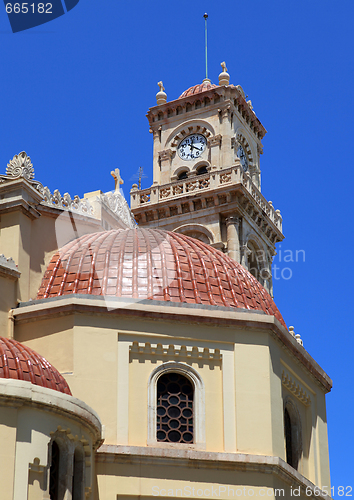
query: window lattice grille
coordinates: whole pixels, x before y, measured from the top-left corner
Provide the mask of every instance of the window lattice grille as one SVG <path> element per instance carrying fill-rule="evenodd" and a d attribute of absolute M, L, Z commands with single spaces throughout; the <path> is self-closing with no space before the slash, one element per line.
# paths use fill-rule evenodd
<path fill-rule="evenodd" d="M 157 389 L 157 441 L 162 442 L 193 444 L 193 387 L 191 382 L 185 377 L 177 373 L 168 373 L 158 378 Z"/>

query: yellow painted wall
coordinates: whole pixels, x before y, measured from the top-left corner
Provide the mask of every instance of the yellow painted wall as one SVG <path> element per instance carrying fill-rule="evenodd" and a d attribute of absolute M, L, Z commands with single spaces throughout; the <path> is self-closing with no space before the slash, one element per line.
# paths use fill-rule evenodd
<path fill-rule="evenodd" d="M 9 311 L 14 308 L 17 304 L 17 281 L 4 276 L 0 276 L 0 291 L 1 289 L 0 298 L 0 336 L 8 337 L 10 331 L 9 316 Z"/>
<path fill-rule="evenodd" d="M 64 374 L 74 395 L 89 404 L 99 415 L 105 427 L 105 444 L 116 444 L 146 447 L 148 426 L 147 389 L 149 376 L 156 367 L 164 361 L 176 361 L 187 362 L 199 373 L 205 385 L 206 405 L 206 451 L 233 452 L 248 454 L 278 456 L 285 460 L 284 419 L 284 398 L 288 393 L 282 382 L 282 373 L 284 369 L 294 374 L 312 398 L 310 407 L 305 407 L 301 401 L 296 401 L 301 416 L 303 441 L 303 453 L 298 470 L 316 484 L 329 485 L 328 456 L 323 392 L 308 371 L 291 356 L 269 332 L 255 328 L 210 326 L 192 323 L 134 318 L 115 314 L 97 314 L 93 312 L 43 319 L 39 318 L 34 322 L 21 322 L 16 327 L 16 337 L 43 355 Z M 162 359 L 146 352 L 136 355 L 129 355 L 129 346 L 135 341 L 143 345 L 160 343 L 167 346 L 172 343 L 178 351 L 181 346 L 217 349 L 222 353 L 222 363 L 179 359 L 175 356 L 166 356 Z M 319 447 L 320 440 L 325 443 Z"/>

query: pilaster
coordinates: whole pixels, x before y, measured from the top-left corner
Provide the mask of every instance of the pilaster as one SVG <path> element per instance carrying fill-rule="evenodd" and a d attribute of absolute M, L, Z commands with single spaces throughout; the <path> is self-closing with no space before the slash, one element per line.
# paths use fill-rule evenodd
<path fill-rule="evenodd" d="M 231 126 L 230 119 L 231 109 L 231 105 L 227 105 L 225 108 L 221 109 L 221 115 L 222 125 L 221 123 L 222 143 L 221 148 L 222 166 L 225 167 L 231 165 L 232 161 L 231 136 Z"/>
<path fill-rule="evenodd" d="M 171 166 L 172 159 L 173 159 L 176 153 L 176 152 L 170 149 L 166 149 L 168 150 L 163 150 L 158 153 L 158 156 L 161 168 L 160 171 L 160 176 L 161 184 L 166 184 L 170 182 Z"/>
<path fill-rule="evenodd" d="M 0 254 L 13 259 L 21 276 L 19 280 L 19 300 L 25 301 L 30 299 L 29 293 L 31 250 L 31 239 L 32 221 L 40 216 L 40 214 L 35 207 L 42 199 L 41 195 L 37 192 L 23 179 L 5 182 L 0 189 L 2 199 L 0 201 L 0 213 L 1 217 L 0 228 Z"/>
<path fill-rule="evenodd" d="M 220 168 L 221 163 L 220 162 L 220 151 L 222 138 L 221 134 L 218 134 L 214 136 L 209 138 L 208 141 L 209 146 L 210 150 L 210 156 L 212 168 Z"/>
<path fill-rule="evenodd" d="M 150 131 L 153 133 L 153 184 L 160 184 L 160 174 L 159 155 L 159 151 L 161 143 L 161 126 L 159 129 L 155 129 Z"/>

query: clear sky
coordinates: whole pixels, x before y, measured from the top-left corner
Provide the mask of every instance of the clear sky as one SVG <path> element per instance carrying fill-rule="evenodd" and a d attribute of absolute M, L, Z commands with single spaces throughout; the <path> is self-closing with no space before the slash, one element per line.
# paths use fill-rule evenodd
<path fill-rule="evenodd" d="M 145 114 L 156 103 L 157 81 L 163 80 L 169 100 L 176 99 L 187 87 L 201 82 L 204 76 L 204 12 L 209 13 L 209 77 L 217 84 L 221 61 L 226 60 L 232 84 L 240 84 L 253 103 L 254 110 L 267 130 L 261 162 L 263 194 L 282 212 L 285 238 L 275 261 L 284 277 L 274 281 L 275 300 L 288 325 L 293 325 L 304 341 L 304 346 L 334 381 L 333 390 L 327 397 L 332 486 L 354 486 L 353 459 L 354 436 L 353 357 L 354 351 L 352 310 L 353 304 L 353 149 L 352 144 L 354 105 L 353 96 L 353 37 L 354 2 L 350 0 L 298 0 L 198 1 L 155 1 L 81 0 L 76 7 L 60 18 L 31 30 L 12 34 L 5 10 L 0 9 L 0 173 L 5 173 L 7 161 L 24 149 L 33 161 L 36 178 L 51 189 L 81 195 L 99 189 L 107 192 L 115 187 L 110 171 L 118 167 L 125 182 L 123 188 L 127 198 L 138 166 L 143 166 L 148 178 L 143 180 L 143 188 L 152 184 L 152 139 Z M 292 252 L 295 261 L 296 250 L 304 250 L 297 262 L 285 262 Z"/>

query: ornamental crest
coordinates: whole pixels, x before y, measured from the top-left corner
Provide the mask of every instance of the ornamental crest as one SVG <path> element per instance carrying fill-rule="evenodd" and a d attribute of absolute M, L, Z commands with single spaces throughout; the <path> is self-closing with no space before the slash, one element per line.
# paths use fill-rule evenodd
<path fill-rule="evenodd" d="M 13 159 L 8 162 L 6 170 L 6 175 L 11 178 L 14 179 L 22 177 L 28 181 L 34 180 L 34 170 L 31 161 L 30 157 L 23 151 L 17 155 L 15 155 Z"/>

